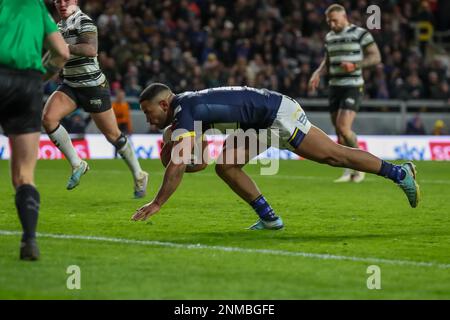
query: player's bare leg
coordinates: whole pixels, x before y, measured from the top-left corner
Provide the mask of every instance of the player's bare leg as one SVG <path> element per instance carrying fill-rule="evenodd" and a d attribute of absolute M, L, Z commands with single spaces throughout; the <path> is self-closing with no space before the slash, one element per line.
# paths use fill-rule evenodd
<path fill-rule="evenodd" d="M 38 149 L 40 132 L 16 135 L 13 134 L 9 135 L 11 146 L 11 170 L 12 182 L 16 192 L 15 199 L 16 206 L 21 224 L 22 224 L 23 232 L 20 249 L 20 259 L 25 260 L 35 260 L 39 259 L 39 250 L 36 241 L 36 231 L 40 202 L 40 195 L 34 185 L 34 171 L 38 154 Z"/>
<path fill-rule="evenodd" d="M 345 168 L 342 175 L 338 178 L 333 181 L 337 183 L 346 182 L 350 182 L 352 178 L 352 170 L 347 168 Z M 334 111 L 336 112 L 331 113 L 331 119 L 333 126 L 335 129 L 338 144 L 345 145 L 345 144 L 337 129 L 336 123 L 337 121 L 338 111 Z"/>
<path fill-rule="evenodd" d="M 353 122 L 356 116 L 356 112 L 352 110 L 344 109 L 339 109 L 336 115 L 335 125 L 336 131 L 338 138 L 339 143 L 352 148 L 359 148 L 358 144 L 357 137 L 355 133 L 352 129 Z M 351 180 L 358 183 L 364 180 L 365 173 L 360 171 L 356 171 L 350 172 L 350 177 L 347 176 L 348 170 L 345 170 L 343 176 L 334 182 L 343 182 L 350 178 L 349 181 Z"/>
<path fill-rule="evenodd" d="M 419 201 L 420 195 L 419 187 L 415 180 L 416 172 L 415 167 L 412 163 L 408 162 L 400 166 L 394 165 L 387 162 L 383 161 L 370 153 L 359 149 L 351 148 L 337 144 L 328 137 L 325 133 L 313 125 L 310 130 L 301 143 L 295 151 L 299 155 L 308 159 L 321 163 L 325 163 L 333 166 L 350 168 L 356 170 L 383 176 L 392 180 L 400 186 L 407 196 L 411 206 L 416 207 Z"/>
<path fill-rule="evenodd" d="M 371 173 L 378 173 L 381 165 L 381 160 L 373 155 L 360 149 L 356 149 L 340 145 L 331 140 L 323 131 L 313 125 L 310 130 L 303 140 L 299 147 L 296 149 L 296 153 L 306 158 L 317 162 L 324 163 L 337 167 L 343 167 Z"/>
<path fill-rule="evenodd" d="M 128 166 L 133 175 L 134 181 L 134 194 L 135 198 L 141 198 L 145 196 L 148 182 L 148 173 L 143 171 L 140 166 L 133 148 L 127 137 L 120 131 L 117 124 L 115 115 L 112 109 L 99 113 L 91 113 L 91 116 L 98 128 L 104 135 L 109 142 L 113 145 L 124 160 Z"/>
<path fill-rule="evenodd" d="M 87 162 L 82 160 L 78 155 L 73 145 L 70 137 L 67 131 L 60 123 L 61 119 L 68 115 L 76 109 L 76 104 L 69 96 L 62 92 L 56 91 L 50 96 L 45 105 L 43 113 L 43 126 L 48 135 L 53 142 L 69 161 L 72 167 L 72 173 L 67 185 L 67 189 L 70 190 L 76 187 L 80 182 L 81 176 L 85 174 L 89 169 Z"/>
<path fill-rule="evenodd" d="M 232 141 L 236 136 L 230 135 L 225 141 L 222 153 L 219 157 L 220 161 L 216 164 L 215 169 L 218 176 L 228 184 L 233 191 L 237 194 L 253 208 L 260 218 L 250 229 L 256 230 L 259 229 L 280 229 L 284 226 L 280 217 L 278 217 L 262 195 L 256 184 L 242 169 L 245 164 L 249 161 L 251 157 L 248 144 L 238 145 Z"/>
<path fill-rule="evenodd" d="M 249 160 L 249 151 L 247 146 L 241 145 L 237 147 L 235 143 L 231 143 L 234 136 L 230 135 L 225 141 L 221 155 L 219 157 L 221 163 L 216 163 L 215 170 L 218 176 L 228 184 L 233 191 L 237 194 L 245 201 L 249 203 L 258 197 L 261 193 L 255 183 L 242 169 Z M 238 163 L 238 158 L 244 159 L 245 163 Z M 231 164 L 230 162 L 226 160 L 232 160 Z"/>

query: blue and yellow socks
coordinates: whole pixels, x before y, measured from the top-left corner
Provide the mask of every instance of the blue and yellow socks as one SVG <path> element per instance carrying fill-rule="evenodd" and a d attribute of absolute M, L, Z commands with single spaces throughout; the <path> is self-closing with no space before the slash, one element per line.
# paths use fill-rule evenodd
<path fill-rule="evenodd" d="M 250 204 L 255 211 L 262 220 L 269 221 L 274 221 L 278 219 L 278 217 L 275 213 L 273 209 L 271 207 L 267 202 L 263 195 L 261 195 L 251 202 L 250 203 Z"/>
<path fill-rule="evenodd" d="M 382 162 L 380 170 L 378 174 L 379 175 L 390 179 L 396 183 L 398 183 L 405 178 L 406 174 L 404 170 L 402 170 L 402 167 L 382 160 Z"/>

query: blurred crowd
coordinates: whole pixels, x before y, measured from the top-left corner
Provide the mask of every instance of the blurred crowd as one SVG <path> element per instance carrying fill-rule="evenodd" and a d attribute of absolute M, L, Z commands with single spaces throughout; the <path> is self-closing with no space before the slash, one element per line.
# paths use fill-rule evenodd
<path fill-rule="evenodd" d="M 448 129 L 445 123 L 442 119 L 437 119 L 434 124 L 431 130 L 427 132 L 424 122 L 421 117 L 420 113 L 416 113 L 412 118 L 407 121 L 405 131 L 404 133 L 407 135 L 424 135 L 428 134 L 433 135 L 448 135 L 449 133 Z"/>
<path fill-rule="evenodd" d="M 432 0 L 408 1 L 394 0 L 384 1 L 348 0 L 342 1 L 320 0 L 310 1 L 288 0 L 163 0 L 159 1 L 143 0 L 79 0 L 80 6 L 97 24 L 99 33 L 99 62 L 113 89 L 122 88 L 128 96 L 137 96 L 147 84 L 155 81 L 169 83 L 175 91 L 194 90 L 224 85 L 245 85 L 270 88 L 294 97 L 323 97 L 327 95 L 326 81 L 322 81 L 320 89 L 315 95 L 308 91 L 308 79 L 324 55 L 323 39 L 328 30 L 323 11 L 332 3 L 338 2 L 346 6 L 351 23 L 364 26 L 368 16 L 366 10 L 369 4 L 378 4 L 381 9 L 381 30 L 371 30 L 383 56 L 383 63 L 373 69 L 363 71 L 366 82 L 366 96 L 370 98 L 386 99 L 390 98 L 409 99 L 425 98 L 446 100 L 450 98 L 448 61 L 432 54 L 428 44 L 417 42 L 413 22 L 428 21 L 437 29 L 450 29 L 449 23 L 444 14 L 449 1 Z M 49 83 L 46 91 L 54 91 L 55 83 Z"/>

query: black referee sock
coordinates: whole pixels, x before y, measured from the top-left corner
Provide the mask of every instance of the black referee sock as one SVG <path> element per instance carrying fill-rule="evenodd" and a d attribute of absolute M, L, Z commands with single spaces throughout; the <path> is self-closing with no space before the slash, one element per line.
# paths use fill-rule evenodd
<path fill-rule="evenodd" d="M 15 200 L 16 206 L 23 231 L 22 241 L 25 241 L 36 238 L 36 230 L 38 218 L 39 209 L 40 205 L 40 197 L 39 193 L 35 187 L 29 184 L 25 184 L 18 187 L 16 191 Z"/>

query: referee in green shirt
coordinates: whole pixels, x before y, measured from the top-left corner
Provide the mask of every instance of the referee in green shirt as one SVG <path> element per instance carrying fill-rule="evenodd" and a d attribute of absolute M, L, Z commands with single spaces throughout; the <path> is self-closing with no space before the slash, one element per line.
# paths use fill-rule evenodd
<path fill-rule="evenodd" d="M 43 79 L 48 79 L 60 70 L 69 57 L 69 52 L 67 45 L 59 32 L 55 23 L 49 14 L 42 0 L 0 0 L 0 125 L 5 133 L 9 138 L 11 150 L 11 170 L 12 182 L 16 192 L 15 197 L 15 202 L 23 231 L 20 250 L 20 259 L 25 260 L 36 260 L 40 257 L 36 241 L 36 230 L 40 201 L 40 196 L 34 185 L 34 170 L 38 154 L 38 150 L 41 127 L 41 118 L 43 103 Z M 43 47 L 50 49 L 45 62 L 41 60 Z"/>
<path fill-rule="evenodd" d="M 344 6 L 333 4 L 325 12 L 330 31 L 325 38 L 325 57 L 319 67 L 313 74 L 309 82 L 310 88 L 313 92 L 317 88 L 322 74 L 328 73 L 329 83 L 329 103 L 332 122 L 335 127 L 339 143 L 354 148 L 358 148 L 357 136 L 351 128 L 363 96 L 364 80 L 362 76 L 362 69 L 373 66 L 381 62 L 380 52 L 371 34 L 364 28 L 352 24 L 348 21 Z M 345 169 L 343 175 L 334 182 L 361 182 L 364 178 L 364 173 Z"/>

